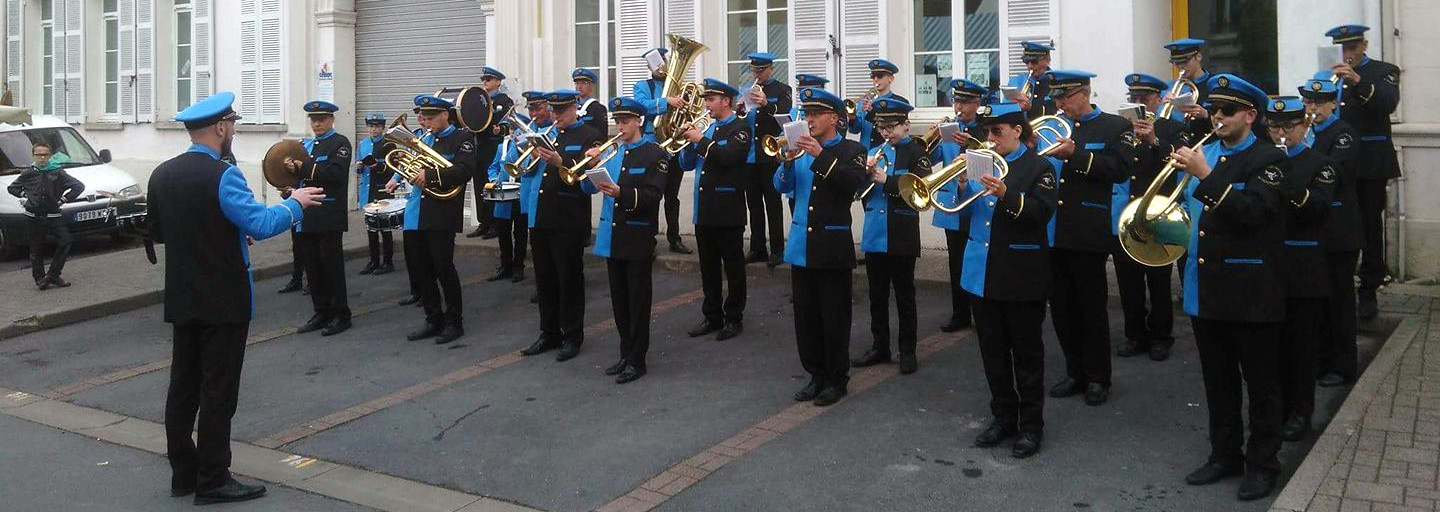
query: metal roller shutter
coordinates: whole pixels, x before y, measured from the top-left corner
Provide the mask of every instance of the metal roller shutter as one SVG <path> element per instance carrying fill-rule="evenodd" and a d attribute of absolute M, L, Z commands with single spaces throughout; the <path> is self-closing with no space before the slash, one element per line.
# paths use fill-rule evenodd
<path fill-rule="evenodd" d="M 370 113 L 384 113 L 390 120 L 412 108 L 414 96 L 435 91 L 446 86 L 479 85 L 481 68 L 486 62 L 486 15 L 493 13 L 493 1 L 461 0 L 423 0 L 409 1 L 379 0 L 356 0 L 356 133 L 364 133 L 363 118 Z M 416 126 L 411 115 L 410 127 Z M 438 38 L 432 34 L 446 34 Z"/>

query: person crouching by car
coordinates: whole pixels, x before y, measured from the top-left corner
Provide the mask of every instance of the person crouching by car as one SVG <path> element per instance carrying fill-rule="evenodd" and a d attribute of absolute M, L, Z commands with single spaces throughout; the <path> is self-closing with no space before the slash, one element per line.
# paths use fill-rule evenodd
<path fill-rule="evenodd" d="M 53 287 L 67 287 L 71 284 L 60 277 L 72 243 L 72 238 L 67 225 L 67 221 L 61 212 L 61 205 L 78 199 L 85 189 L 84 184 L 67 173 L 57 164 L 51 162 L 52 148 L 46 143 L 37 143 L 32 147 L 33 166 L 22 173 L 7 189 L 11 195 L 21 198 L 29 221 L 29 242 L 32 272 L 37 288 L 43 290 Z M 47 274 L 41 251 L 47 233 L 55 238 L 56 246 L 50 268 Z"/>

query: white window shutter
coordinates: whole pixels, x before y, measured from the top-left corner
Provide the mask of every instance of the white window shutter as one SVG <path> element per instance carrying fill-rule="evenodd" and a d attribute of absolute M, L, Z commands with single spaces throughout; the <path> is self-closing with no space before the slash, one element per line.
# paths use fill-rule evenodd
<path fill-rule="evenodd" d="M 664 28 L 661 32 L 662 35 L 673 33 L 698 41 L 698 9 L 697 0 L 664 0 Z M 687 70 L 685 77 L 687 81 L 699 81 L 698 69 L 703 66 L 703 54 L 691 68 Z M 720 49 L 711 49 L 718 52 Z"/>
<path fill-rule="evenodd" d="M 260 93 L 259 84 L 260 57 L 259 46 L 259 0 L 240 0 L 240 46 L 241 50 L 239 107 L 238 112 L 243 118 L 243 123 L 260 123 L 259 114 Z"/>
<path fill-rule="evenodd" d="M 618 86 L 620 90 L 612 93 L 617 96 L 628 95 L 634 83 L 649 79 L 650 72 L 642 55 L 648 50 L 657 46 L 657 36 L 651 29 L 651 20 L 657 19 L 657 6 L 654 0 L 615 0 L 615 15 L 618 59 Z"/>
<path fill-rule="evenodd" d="M 260 81 L 260 122 L 268 124 L 283 123 L 282 88 L 282 45 L 281 0 L 262 0 L 259 24 L 259 34 L 261 46 L 259 77 Z"/>
<path fill-rule="evenodd" d="M 883 56 L 885 50 L 884 37 L 881 30 L 885 21 L 885 11 L 880 0 L 842 0 L 840 9 L 845 15 L 841 17 L 841 96 L 846 97 L 858 97 L 871 87 L 868 65 L 869 61 Z"/>
<path fill-rule="evenodd" d="M 135 83 L 134 87 L 135 109 L 135 122 L 150 122 L 154 120 L 155 87 L 154 60 L 155 45 L 154 40 L 154 0 L 133 0 L 135 5 Z"/>
<path fill-rule="evenodd" d="M 81 0 L 57 0 L 53 12 L 53 38 L 55 55 L 53 59 L 54 83 L 53 110 L 55 115 L 70 123 L 84 123 L 83 91 L 83 4 Z"/>
<path fill-rule="evenodd" d="M 1000 26 L 1001 60 L 1003 67 L 1001 74 L 1002 82 L 1009 77 L 1024 71 L 1025 67 L 1021 59 L 1023 52 L 1021 48 L 1021 41 L 1034 41 L 1053 42 L 1053 38 L 1057 31 L 1055 24 L 1056 0 L 1003 0 L 1000 5 Z M 1059 47 L 1051 59 L 1058 65 L 1060 53 L 1064 50 Z"/>
<path fill-rule="evenodd" d="M 118 7 L 119 41 L 118 54 L 119 61 L 118 78 L 119 114 L 122 122 L 133 121 L 135 116 L 136 54 L 137 49 L 135 32 L 136 22 L 136 0 L 120 0 Z"/>
<path fill-rule="evenodd" d="M 780 78 L 783 81 L 794 84 L 793 79 L 795 74 L 813 74 L 833 79 L 827 87 L 833 90 L 839 84 L 832 75 L 832 64 L 831 27 L 835 26 L 834 21 L 835 11 L 829 7 L 831 0 L 792 0 L 789 14 L 791 27 L 790 33 L 791 65 L 792 76 Z"/>
<path fill-rule="evenodd" d="M 6 12 L 6 83 L 14 104 L 19 105 L 23 104 L 23 96 L 20 86 L 23 82 L 23 57 L 24 47 L 23 42 L 24 14 L 24 7 L 21 0 L 6 0 L 5 8 Z"/>
<path fill-rule="evenodd" d="M 212 72 L 211 55 L 213 46 L 212 15 L 212 0 L 193 0 L 192 5 L 192 89 L 194 98 L 197 102 L 206 98 L 211 94 L 212 80 Z"/>

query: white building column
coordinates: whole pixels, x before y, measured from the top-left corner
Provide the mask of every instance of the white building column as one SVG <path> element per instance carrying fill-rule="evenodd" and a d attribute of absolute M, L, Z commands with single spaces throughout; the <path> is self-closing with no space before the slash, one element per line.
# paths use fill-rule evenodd
<path fill-rule="evenodd" d="M 313 42 L 309 65 L 300 69 L 305 85 L 303 98 L 291 97 L 291 104 L 313 99 L 327 99 L 341 108 L 336 114 L 337 126 L 348 127 L 356 125 L 355 93 L 355 27 L 356 17 L 354 0 L 316 0 L 316 9 L 313 16 L 314 30 L 309 39 Z M 330 64 L 332 77 L 328 83 L 334 88 L 330 91 L 321 91 L 321 66 L 326 63 Z M 307 131 L 303 127 L 291 131 Z M 294 109 L 299 110 L 297 104 Z M 291 105 L 285 107 L 291 109 Z"/>

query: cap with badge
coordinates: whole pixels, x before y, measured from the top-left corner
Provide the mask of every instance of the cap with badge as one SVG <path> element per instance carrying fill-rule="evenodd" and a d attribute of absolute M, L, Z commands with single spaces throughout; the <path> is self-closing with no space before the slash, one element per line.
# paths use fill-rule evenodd
<path fill-rule="evenodd" d="M 612 117 L 618 119 L 624 117 L 644 117 L 646 110 L 645 105 L 634 99 L 629 97 L 616 97 L 610 101 L 609 109 Z"/>
<path fill-rule="evenodd" d="M 1348 24 L 1335 27 L 1325 32 L 1324 36 L 1332 38 L 1332 44 L 1342 44 L 1352 42 L 1360 41 L 1365 39 L 1364 33 L 1370 29 L 1368 26 L 1357 24 Z"/>
<path fill-rule="evenodd" d="M 571 72 L 572 81 L 577 82 L 583 80 L 587 80 L 593 83 L 598 81 L 598 74 L 592 70 L 584 68 L 577 68 Z"/>
<path fill-rule="evenodd" d="M 896 124 L 906 121 L 910 112 L 914 110 L 914 107 L 908 103 L 899 99 L 891 97 L 884 97 L 875 100 L 870 111 L 866 115 L 867 119 L 873 123 L 880 124 Z"/>
<path fill-rule="evenodd" d="M 1207 82 L 1207 86 L 1210 91 L 1208 97 L 1207 102 L 1230 102 L 1248 108 L 1256 109 L 1266 104 L 1268 97 L 1264 91 L 1238 76 L 1229 73 L 1216 75 Z"/>
<path fill-rule="evenodd" d="M 522 92 L 522 96 L 526 101 L 528 107 L 540 107 L 545 105 L 546 101 L 546 95 L 545 91 L 531 90 Z"/>
<path fill-rule="evenodd" d="M 891 74 L 896 74 L 899 70 L 898 66 L 885 59 L 874 59 L 868 62 L 868 69 L 873 74 L 877 72 L 887 72 Z"/>
<path fill-rule="evenodd" d="M 328 101 L 320 100 L 313 100 L 303 104 L 303 109 L 309 116 L 326 115 L 332 115 L 339 110 L 338 106 Z"/>
<path fill-rule="evenodd" d="M 1126 76 L 1125 81 L 1131 95 L 1152 93 L 1159 94 L 1165 92 L 1168 86 L 1166 82 L 1159 78 L 1148 74 L 1140 73 L 1133 73 Z"/>
<path fill-rule="evenodd" d="M 1050 82 L 1051 95 L 1055 97 L 1060 97 L 1066 95 L 1075 90 L 1090 85 L 1091 79 L 1098 75 L 1087 71 L 1079 70 L 1053 70 L 1046 73 Z"/>
<path fill-rule="evenodd" d="M 997 103 L 982 107 L 977 112 L 982 124 L 1023 124 L 1027 123 L 1026 112 L 1020 108 L 1019 104 L 1015 103 Z"/>
<path fill-rule="evenodd" d="M 830 82 L 828 79 L 822 76 L 811 74 L 797 74 L 795 77 L 798 87 L 823 87 Z"/>
<path fill-rule="evenodd" d="M 816 87 L 802 89 L 800 95 L 802 109 L 809 115 L 810 112 L 819 111 L 832 111 L 838 114 L 845 114 L 845 108 L 844 100 L 838 96 L 825 89 Z"/>
<path fill-rule="evenodd" d="M 221 91 L 205 99 L 195 103 L 183 110 L 175 116 L 175 121 L 184 123 L 186 129 L 193 130 L 210 126 L 223 121 L 240 120 L 241 116 L 236 113 L 232 107 L 235 100 L 235 93 L 228 91 Z"/>
<path fill-rule="evenodd" d="M 977 83 L 968 80 L 956 78 L 951 80 L 950 85 L 953 99 L 959 101 L 973 100 L 978 101 L 986 92 L 985 87 Z"/>
<path fill-rule="evenodd" d="M 448 111 L 454 108 L 454 104 L 449 101 L 432 94 L 423 94 L 415 97 L 413 101 L 415 106 L 413 110 L 415 113 L 430 112 L 441 112 Z"/>
<path fill-rule="evenodd" d="M 1021 41 L 1022 51 L 1022 62 L 1035 62 L 1049 55 L 1054 49 L 1053 45 L 1036 41 Z"/>
<path fill-rule="evenodd" d="M 482 80 L 486 78 L 493 78 L 499 80 L 503 80 L 507 77 L 501 72 L 494 68 L 486 66 L 482 66 L 481 71 L 481 76 Z"/>
<path fill-rule="evenodd" d="M 1190 38 L 1183 38 L 1168 43 L 1163 46 L 1171 52 L 1170 58 L 1170 62 L 1178 64 L 1186 61 L 1201 51 L 1206 44 L 1205 40 Z"/>
<path fill-rule="evenodd" d="M 387 120 L 384 114 L 380 113 L 370 113 L 365 119 L 365 125 L 380 125 L 382 126 L 386 124 Z"/>
<path fill-rule="evenodd" d="M 1302 85 L 1298 87 L 1298 91 L 1301 97 L 1309 100 L 1325 102 L 1328 101 L 1336 101 L 1339 94 L 1339 89 L 1337 85 L 1329 80 L 1330 71 L 1326 70 L 1318 73 L 1316 77 L 1309 79 Z M 1323 79 L 1319 75 L 1324 74 Z"/>
<path fill-rule="evenodd" d="M 1289 121 L 1302 119 L 1305 114 L 1305 110 L 1304 105 L 1300 98 L 1295 96 L 1282 96 L 1269 99 L 1267 105 L 1265 112 L 1266 118 L 1271 121 Z"/>
<path fill-rule="evenodd" d="M 746 55 L 746 58 L 750 60 L 749 66 L 753 69 L 761 69 L 770 67 L 777 58 L 776 54 L 765 52 L 757 52 Z"/>
<path fill-rule="evenodd" d="M 720 95 L 728 96 L 732 98 L 738 95 L 739 91 L 732 86 L 725 82 L 714 78 L 706 78 L 703 82 L 703 96 Z"/>
<path fill-rule="evenodd" d="M 566 107 L 575 104 L 580 92 L 570 89 L 561 89 L 547 93 L 545 97 L 552 110 L 562 110 Z"/>

